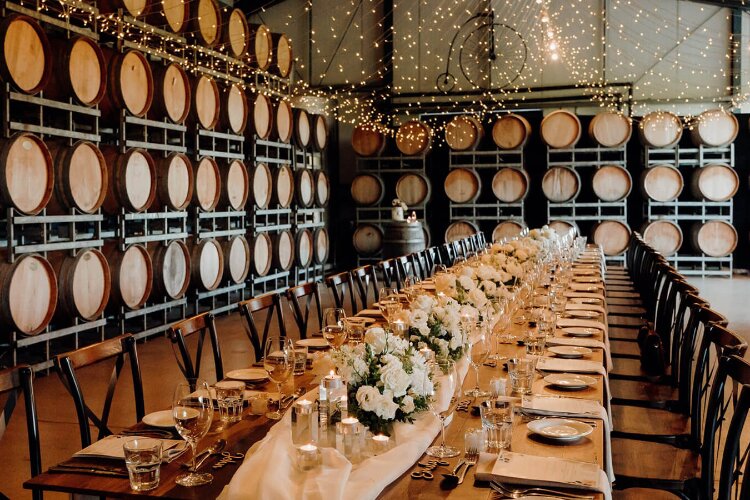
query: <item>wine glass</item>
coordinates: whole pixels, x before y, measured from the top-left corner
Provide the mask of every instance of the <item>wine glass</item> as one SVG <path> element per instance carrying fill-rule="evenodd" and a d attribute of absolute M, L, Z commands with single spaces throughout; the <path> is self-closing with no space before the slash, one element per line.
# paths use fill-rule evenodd
<path fill-rule="evenodd" d="M 489 393 L 480 389 L 479 367 L 487 360 L 490 350 L 490 344 L 487 333 L 484 328 L 479 327 L 474 329 L 473 333 L 470 337 L 470 361 L 475 373 L 476 384 L 474 388 L 465 391 L 465 395 L 475 397 L 487 397 Z"/>
<path fill-rule="evenodd" d="M 432 446 L 425 451 L 427 455 L 437 458 L 449 458 L 458 456 L 461 452 L 456 448 L 445 444 L 445 421 L 454 411 L 459 400 L 461 392 L 461 386 L 454 361 L 447 359 L 438 359 L 433 366 L 433 383 L 425 382 L 425 387 L 432 387 L 432 391 L 428 391 L 429 405 L 430 411 L 441 420 L 441 444 L 437 446 Z M 439 397 L 439 391 L 446 397 L 451 397 L 448 402 Z M 427 371 L 425 377 L 430 377 Z"/>
<path fill-rule="evenodd" d="M 389 324 L 393 320 L 392 315 L 398 312 L 397 308 L 400 304 L 398 298 L 398 292 L 397 288 L 385 287 L 379 291 L 379 303 L 378 301 L 379 308 L 384 317 Z"/>
<path fill-rule="evenodd" d="M 323 336 L 331 348 L 336 349 L 341 347 L 347 340 L 347 330 L 345 322 L 346 316 L 344 309 L 340 308 L 328 308 L 324 310 Z"/>
<path fill-rule="evenodd" d="M 416 298 L 420 292 L 419 284 L 421 280 L 415 276 L 409 276 L 405 278 L 403 291 L 406 296 L 407 301 L 411 304 Z"/>
<path fill-rule="evenodd" d="M 275 411 L 267 413 L 266 417 L 273 420 L 279 420 L 282 416 L 281 412 L 282 390 L 281 386 L 292 375 L 294 366 L 295 358 L 294 347 L 290 339 L 286 337 L 273 336 L 267 339 L 264 350 L 263 366 L 269 377 L 277 386 L 277 391 L 279 394 L 279 404 Z"/>
<path fill-rule="evenodd" d="M 192 451 L 192 464 L 188 473 L 176 477 L 176 483 L 182 486 L 191 487 L 207 484 L 213 481 L 213 476 L 208 473 L 197 473 L 195 469 L 196 461 L 196 449 L 198 441 L 206 435 L 210 427 L 214 412 L 208 384 L 202 380 L 197 380 L 194 385 L 186 382 L 181 383 L 176 387 L 173 398 L 172 413 L 176 429 L 181 437 L 187 441 Z"/>

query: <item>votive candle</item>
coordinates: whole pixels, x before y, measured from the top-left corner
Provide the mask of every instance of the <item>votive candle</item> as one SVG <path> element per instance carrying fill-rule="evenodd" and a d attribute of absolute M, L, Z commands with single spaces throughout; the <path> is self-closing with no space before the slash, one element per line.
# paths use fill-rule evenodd
<path fill-rule="evenodd" d="M 303 471 L 309 471 L 319 466 L 321 462 L 321 453 L 318 447 L 314 443 L 309 443 L 299 447 L 297 450 L 297 455 L 298 467 Z"/>

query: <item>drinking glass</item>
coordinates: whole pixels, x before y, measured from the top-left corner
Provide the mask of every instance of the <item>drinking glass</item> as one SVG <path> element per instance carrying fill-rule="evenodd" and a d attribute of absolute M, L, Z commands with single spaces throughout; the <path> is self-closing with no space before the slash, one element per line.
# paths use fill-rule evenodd
<path fill-rule="evenodd" d="M 455 363 L 449 359 L 439 359 L 433 366 L 433 382 L 425 381 L 425 387 L 432 387 L 432 391 L 428 394 L 430 411 L 441 420 L 441 444 L 437 446 L 432 446 L 425 451 L 427 455 L 438 458 L 449 458 L 458 456 L 461 452 L 456 448 L 445 444 L 445 421 L 454 411 L 461 395 L 461 386 Z M 450 400 L 447 402 L 438 397 L 438 390 L 446 396 L 450 396 Z M 429 370 L 424 377 L 429 377 Z M 436 380 L 440 376 L 440 381 Z"/>
<path fill-rule="evenodd" d="M 526 394 L 531 394 L 532 385 L 535 372 L 536 359 L 530 358 L 513 358 L 508 360 L 508 372 L 511 385 L 511 390 L 513 393 Z"/>
<path fill-rule="evenodd" d="M 498 453 L 502 454 L 504 450 L 509 449 L 511 443 L 513 422 L 513 406 L 510 401 L 501 399 L 489 399 L 481 403 L 480 408 L 480 413 L 482 424 L 487 436 L 487 451 L 490 453 Z"/>
<path fill-rule="evenodd" d="M 479 367 L 487 360 L 490 349 L 490 344 L 487 333 L 481 328 L 477 328 L 470 340 L 470 356 L 471 364 L 474 369 L 476 381 L 475 387 L 466 391 L 464 395 L 475 397 L 485 397 L 489 393 L 480 389 L 480 384 Z"/>
<path fill-rule="evenodd" d="M 160 469 L 162 453 L 162 442 L 159 440 L 139 437 L 127 440 L 123 445 L 123 449 L 131 487 L 135 491 L 148 491 L 154 489 L 158 486 L 160 478 Z"/>
<path fill-rule="evenodd" d="M 213 476 L 208 473 L 196 473 L 195 468 L 196 449 L 198 441 L 204 437 L 209 430 L 213 417 L 213 405 L 208 384 L 202 380 L 197 380 L 194 385 L 186 382 L 178 384 L 173 396 L 172 412 L 176 429 L 182 438 L 186 440 L 192 449 L 192 464 L 188 473 L 176 477 L 176 483 L 182 486 L 191 487 L 207 484 L 213 480 Z"/>
<path fill-rule="evenodd" d="M 229 423 L 238 422 L 242 419 L 243 399 L 245 384 L 240 381 L 220 381 L 215 384 L 216 398 L 219 414 L 221 421 Z"/>
<path fill-rule="evenodd" d="M 417 277 L 413 276 L 408 276 L 410 277 L 405 278 L 403 291 L 406 296 L 407 301 L 411 304 L 421 292 L 420 288 L 418 286 L 421 280 Z"/>
<path fill-rule="evenodd" d="M 293 374 L 295 356 L 294 353 L 294 347 L 290 339 L 284 337 L 274 336 L 267 339 L 265 346 L 264 353 L 263 365 L 271 380 L 276 383 L 279 400 L 279 405 L 274 411 L 266 414 L 267 419 L 280 420 L 282 416 L 280 409 L 283 394 L 281 386 Z"/>
<path fill-rule="evenodd" d="M 343 308 L 327 308 L 324 312 L 323 335 L 328 344 L 334 349 L 338 349 L 346 342 L 347 336 L 347 332 L 345 324 L 346 314 Z"/>
<path fill-rule="evenodd" d="M 294 345 L 294 368 L 293 373 L 295 376 L 304 375 L 307 361 L 308 353 L 308 346 L 298 346 Z"/>
<path fill-rule="evenodd" d="M 438 264 L 434 266 L 434 269 L 433 276 L 436 275 L 447 273 L 447 268 L 444 264 Z"/>
<path fill-rule="evenodd" d="M 395 288 L 385 287 L 380 290 L 379 295 L 379 308 L 384 317 L 389 324 L 391 323 L 395 316 L 401 309 L 399 300 L 398 299 L 398 290 Z"/>
<path fill-rule="evenodd" d="M 363 341 L 367 323 L 365 318 L 358 317 L 348 317 L 344 319 L 347 330 L 347 340 L 350 345 L 355 345 Z"/>
<path fill-rule="evenodd" d="M 546 344 L 546 335 L 540 331 L 531 331 L 524 340 L 527 355 L 530 356 L 540 357 L 544 355 Z"/>

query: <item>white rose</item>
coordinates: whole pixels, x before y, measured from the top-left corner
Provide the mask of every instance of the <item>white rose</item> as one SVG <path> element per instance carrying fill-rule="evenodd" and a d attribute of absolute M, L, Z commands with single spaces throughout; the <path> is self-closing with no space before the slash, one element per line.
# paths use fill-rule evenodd
<path fill-rule="evenodd" d="M 430 330 L 430 329 L 427 323 L 428 319 L 428 316 L 426 312 L 420 309 L 415 309 L 417 310 L 412 311 L 409 318 L 409 322 L 412 327 L 417 329 L 423 335 L 428 335 Z"/>
<path fill-rule="evenodd" d="M 405 395 L 410 383 L 410 376 L 404 371 L 402 362 L 394 356 L 388 354 L 386 363 L 381 366 L 380 371 L 381 375 L 380 379 L 383 383 L 385 388 L 391 391 L 397 397 Z"/>
<path fill-rule="evenodd" d="M 385 330 L 379 327 L 374 327 L 367 330 L 365 334 L 364 341 L 372 347 L 376 355 L 383 352 L 385 348 L 387 340 L 387 336 Z"/>
<path fill-rule="evenodd" d="M 486 294 L 494 296 L 496 292 L 497 288 L 497 285 L 492 281 L 487 280 L 482 282 L 481 281 L 481 286 L 485 292 Z"/>
<path fill-rule="evenodd" d="M 486 304 L 488 299 L 483 291 L 477 288 L 475 288 L 469 292 L 468 296 L 470 301 L 477 307 L 481 308 Z"/>
<path fill-rule="evenodd" d="M 377 399 L 376 406 L 374 410 L 377 416 L 386 420 L 394 420 L 396 412 L 400 406 L 393 401 L 393 394 L 386 389 L 381 396 Z"/>
<path fill-rule="evenodd" d="M 472 290 L 477 287 L 473 279 L 469 277 L 464 275 L 459 278 L 459 283 L 464 290 Z"/>
<path fill-rule="evenodd" d="M 380 391 L 376 388 L 372 386 L 362 386 L 357 390 L 356 397 L 359 406 L 365 411 L 375 411 L 376 408 L 381 397 Z"/>
<path fill-rule="evenodd" d="M 454 333 L 451 338 L 449 346 L 451 350 L 455 350 L 459 348 L 465 344 L 464 336 L 459 330 Z"/>
<path fill-rule="evenodd" d="M 523 261 L 528 260 L 529 256 L 527 252 L 524 250 L 518 250 L 515 255 L 521 261 Z"/>
<path fill-rule="evenodd" d="M 419 295 L 412 304 L 412 308 L 416 308 L 421 310 L 427 313 L 430 313 L 437 303 L 433 297 L 429 295 L 423 294 L 425 295 Z"/>
<path fill-rule="evenodd" d="M 449 342 L 443 339 L 435 339 L 435 343 L 439 351 L 438 353 L 438 357 L 446 357 L 449 351 Z"/>
<path fill-rule="evenodd" d="M 475 277 L 474 276 L 474 269 L 470 266 L 465 266 L 460 269 L 459 273 L 459 277 L 464 276 L 471 278 Z"/>
<path fill-rule="evenodd" d="M 412 413 L 415 409 L 414 401 L 412 397 L 407 395 L 402 400 L 401 405 L 401 409 L 404 413 L 408 414 Z"/>

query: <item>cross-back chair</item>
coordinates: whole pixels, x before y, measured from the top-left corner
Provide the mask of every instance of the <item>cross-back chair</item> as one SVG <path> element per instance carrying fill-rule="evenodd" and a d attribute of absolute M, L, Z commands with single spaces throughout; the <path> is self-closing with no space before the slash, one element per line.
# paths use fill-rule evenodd
<path fill-rule="evenodd" d="M 323 324 L 323 314 L 320 288 L 318 282 L 310 282 L 290 288 L 286 291 L 287 301 L 291 309 L 293 317 L 298 328 L 300 339 L 307 339 L 311 321 L 316 318 L 317 322 L 312 325 L 313 332 L 321 332 Z"/>
<path fill-rule="evenodd" d="M 217 381 L 222 380 L 224 375 L 223 361 L 217 331 L 215 325 L 215 317 L 210 313 L 205 313 L 185 319 L 172 325 L 167 331 L 167 336 L 171 341 L 173 352 L 179 368 L 188 383 L 194 385 L 201 376 L 201 364 L 204 344 L 207 335 L 211 346 Z M 194 355 L 192 355 L 185 339 L 195 334 L 199 335 Z"/>
<path fill-rule="evenodd" d="M 241 315 L 245 320 L 245 330 L 248 337 L 255 352 L 256 363 L 263 358 L 265 345 L 270 333 L 274 316 L 276 317 L 279 336 L 283 337 L 287 336 L 281 304 L 281 297 L 277 292 L 272 292 L 237 303 Z M 256 315 L 265 311 L 267 314 L 261 335 L 256 323 Z"/>

